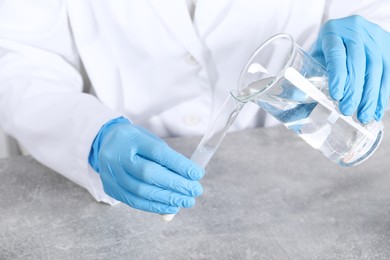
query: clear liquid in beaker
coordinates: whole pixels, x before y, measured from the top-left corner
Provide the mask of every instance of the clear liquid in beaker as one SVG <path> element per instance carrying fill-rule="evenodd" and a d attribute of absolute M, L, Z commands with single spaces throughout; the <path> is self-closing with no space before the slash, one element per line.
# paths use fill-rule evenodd
<path fill-rule="evenodd" d="M 251 100 L 271 114 L 291 130 L 303 139 L 314 148 L 319 150 L 329 159 L 343 166 L 351 166 L 362 162 L 374 152 L 380 142 L 382 135 L 382 126 L 380 122 L 373 122 L 366 128 L 372 135 L 368 136 L 364 133 L 340 117 L 338 112 L 329 110 L 329 109 L 306 95 L 302 91 L 285 81 L 274 83 L 277 85 L 266 91 L 253 100 Z M 327 82 L 326 78 L 320 78 L 316 77 L 308 80 L 319 89 L 327 89 Z"/>

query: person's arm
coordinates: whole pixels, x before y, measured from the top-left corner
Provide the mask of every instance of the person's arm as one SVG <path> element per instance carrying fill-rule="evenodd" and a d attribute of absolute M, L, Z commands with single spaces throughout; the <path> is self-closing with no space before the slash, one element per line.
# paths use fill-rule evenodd
<path fill-rule="evenodd" d="M 39 161 L 80 185 L 86 188 L 97 200 L 112 203 L 116 202 L 104 193 L 99 177 L 88 164 L 88 157 L 93 140 L 100 129 L 107 121 L 121 115 L 103 106 L 94 96 L 83 93 L 83 80 L 79 73 L 80 61 L 72 37 L 68 22 L 65 1 L 27 0 L 0 1 L 0 122 L 3 129 L 10 135 L 16 138 L 29 153 Z"/>
<path fill-rule="evenodd" d="M 358 2 L 342 1 L 328 1 L 324 18 L 324 24 L 312 49 L 312 55 L 326 67 L 329 75 L 329 91 L 331 96 L 340 103 L 339 107 L 341 112 L 346 115 L 353 115 L 357 110 L 357 117 L 363 123 L 368 123 L 371 119 L 381 120 L 388 103 L 390 91 L 390 53 L 387 48 L 390 44 L 390 17 L 388 13 L 390 6 L 390 1 L 362 1 Z"/>
<path fill-rule="evenodd" d="M 16 138 L 33 157 L 78 184 L 86 188 L 98 200 L 113 204 L 120 201 L 134 208 L 159 213 L 176 213 L 180 207 L 192 207 L 195 202 L 194 197 L 202 194 L 202 187 L 197 181 L 205 172 L 187 158 L 171 149 L 164 141 L 145 130 L 137 126 L 102 104 L 92 95 L 82 93 L 83 82 L 79 72 L 80 62 L 73 41 L 68 22 L 65 3 L 58 1 L 34 0 L 13 0 L 4 2 L 0 11 L 0 122 L 6 132 Z"/>
<path fill-rule="evenodd" d="M 326 0 L 325 10 L 322 19 L 323 23 L 331 19 L 336 19 L 343 18 L 349 16 L 355 15 L 359 15 L 363 17 L 373 23 L 377 24 L 386 30 L 390 32 L 390 19 L 389 14 L 390 6 L 390 2 L 385 0 L 364 0 L 360 1 L 348 0 L 341 1 L 335 0 Z"/>

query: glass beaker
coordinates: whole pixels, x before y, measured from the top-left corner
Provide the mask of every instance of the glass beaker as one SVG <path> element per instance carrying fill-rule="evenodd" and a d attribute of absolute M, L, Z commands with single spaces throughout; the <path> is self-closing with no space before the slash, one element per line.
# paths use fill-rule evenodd
<path fill-rule="evenodd" d="M 356 117 L 344 116 L 339 112 L 337 103 L 328 95 L 328 78 L 326 70 L 322 65 L 297 45 L 289 34 L 278 34 L 265 41 L 252 55 L 241 73 L 237 92 L 232 93 L 240 103 L 254 102 L 277 119 L 314 148 L 320 151 L 329 159 L 343 166 L 352 166 L 362 162 L 375 152 L 382 139 L 384 128 L 382 122 L 374 121 L 364 125 L 359 122 Z"/>
<path fill-rule="evenodd" d="M 227 132 L 247 102 L 254 102 L 277 119 L 314 148 L 320 151 L 330 160 L 343 166 L 353 166 L 359 164 L 371 156 L 377 148 L 382 140 L 384 128 L 382 122 L 374 121 L 364 125 L 359 122 L 355 117 L 345 116 L 338 111 L 337 103 L 331 99 L 328 93 L 328 77 L 325 68 L 297 45 L 289 34 L 277 34 L 266 41 L 255 51 L 241 73 L 238 85 L 238 90 L 231 92 L 216 118 L 210 126 L 190 158 L 202 167 L 205 167 L 221 143 Z M 169 214 L 162 217 L 167 221 L 172 220 L 174 214 Z"/>

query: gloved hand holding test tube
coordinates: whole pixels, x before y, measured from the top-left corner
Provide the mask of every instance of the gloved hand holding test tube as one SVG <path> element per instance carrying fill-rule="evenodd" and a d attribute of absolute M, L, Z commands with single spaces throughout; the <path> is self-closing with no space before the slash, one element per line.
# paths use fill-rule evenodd
<path fill-rule="evenodd" d="M 231 125 L 236 119 L 245 103 L 229 95 L 227 99 L 224 104 L 222 109 L 215 120 L 211 125 L 190 158 L 194 162 L 198 164 L 201 168 L 205 168 L 216 151 L 221 143 Z M 166 214 L 162 215 L 163 221 L 168 222 L 174 218 L 175 214 Z"/>

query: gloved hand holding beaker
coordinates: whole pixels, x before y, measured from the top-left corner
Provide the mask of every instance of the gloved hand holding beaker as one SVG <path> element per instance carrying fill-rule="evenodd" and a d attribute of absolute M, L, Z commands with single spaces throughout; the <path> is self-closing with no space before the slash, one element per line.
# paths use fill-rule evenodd
<path fill-rule="evenodd" d="M 94 141 L 89 158 L 90 165 L 99 173 L 105 192 L 110 196 L 136 209 L 163 214 L 173 214 L 178 212 L 179 208 L 189 208 L 195 204 L 195 197 L 201 195 L 202 187 L 198 181 L 204 174 L 204 170 L 182 155 L 174 151 L 161 139 L 146 130 L 131 123 L 126 119 L 122 117 L 110 121 L 103 126 Z"/>
<path fill-rule="evenodd" d="M 329 159 L 342 166 L 352 166 L 361 163 L 371 156 L 380 144 L 383 136 L 383 122 L 373 120 L 366 124 L 362 124 L 353 117 L 343 115 L 337 108 L 338 104 L 329 95 L 328 82 L 330 78 L 325 67 L 302 49 L 299 45 L 295 43 L 291 35 L 285 34 L 278 34 L 265 41 L 253 54 L 242 71 L 238 85 L 238 91 L 234 95 L 238 101 L 243 103 L 252 101 L 268 112 L 314 148 L 320 151 Z M 342 100 L 347 102 L 351 96 L 345 96 Z"/>
<path fill-rule="evenodd" d="M 318 38 L 313 47 L 312 54 L 322 65 L 326 67 L 329 77 L 329 91 L 332 98 L 339 101 L 339 108 L 342 113 L 346 115 L 351 115 L 357 110 L 357 117 L 363 123 L 367 123 L 373 118 L 381 121 L 388 102 L 390 91 L 390 33 L 386 31 L 377 25 L 366 20 L 362 17 L 356 15 L 345 18 L 330 20 L 323 25 Z"/>

